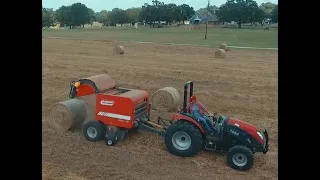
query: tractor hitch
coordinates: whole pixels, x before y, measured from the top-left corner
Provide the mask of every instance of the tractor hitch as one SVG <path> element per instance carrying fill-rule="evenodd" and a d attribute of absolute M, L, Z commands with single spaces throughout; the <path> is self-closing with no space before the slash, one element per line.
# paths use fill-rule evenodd
<path fill-rule="evenodd" d="M 160 130 L 150 126 L 151 125 L 147 125 L 143 123 L 140 123 L 139 125 L 139 129 L 153 133 L 159 134 L 158 135 L 163 137 L 165 132 L 164 130 Z"/>
<path fill-rule="evenodd" d="M 142 119 L 139 121 L 138 122 L 138 129 L 139 129 L 153 133 L 159 134 L 158 135 L 163 137 L 165 133 L 166 127 L 161 125 L 160 126 L 160 122 L 161 120 L 167 127 L 167 124 L 163 122 L 163 119 L 160 117 L 158 117 L 158 124 L 151 122 L 147 119 L 146 118 Z"/>

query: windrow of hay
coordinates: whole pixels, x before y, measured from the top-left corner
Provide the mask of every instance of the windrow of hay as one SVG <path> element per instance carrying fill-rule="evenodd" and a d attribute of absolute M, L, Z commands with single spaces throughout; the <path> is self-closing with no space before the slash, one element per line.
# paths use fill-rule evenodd
<path fill-rule="evenodd" d="M 176 89 L 172 87 L 164 87 L 164 88 L 157 90 L 153 95 L 151 101 L 153 109 L 154 109 L 161 112 L 167 112 L 176 111 L 178 107 L 178 105 L 180 101 L 180 95 L 177 89 Z"/>
<path fill-rule="evenodd" d="M 49 114 L 49 124 L 53 126 L 53 128 L 63 133 L 67 132 L 69 130 L 74 130 L 78 129 L 83 126 L 82 125 L 87 115 L 85 104 L 84 102 L 78 99 L 72 99 L 65 101 L 54 104 L 50 109 Z"/>
<path fill-rule="evenodd" d="M 218 58 L 224 58 L 226 53 L 225 50 L 221 49 L 218 49 L 215 53 L 215 57 Z"/>
<path fill-rule="evenodd" d="M 114 53 L 117 54 L 124 54 L 124 48 L 125 47 L 116 45 L 113 50 Z"/>

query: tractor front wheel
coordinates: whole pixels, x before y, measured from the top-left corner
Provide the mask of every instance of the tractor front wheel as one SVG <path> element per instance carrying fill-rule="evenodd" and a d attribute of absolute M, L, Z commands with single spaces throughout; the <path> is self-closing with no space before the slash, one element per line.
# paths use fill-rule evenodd
<path fill-rule="evenodd" d="M 183 157 L 189 157 L 199 152 L 203 146 L 203 140 L 202 135 L 198 128 L 194 125 L 192 123 L 181 120 L 180 120 L 175 123 L 169 126 L 166 131 L 165 134 L 165 144 L 167 148 L 171 154 Z"/>
<path fill-rule="evenodd" d="M 90 121 L 86 123 L 85 123 L 83 127 L 83 133 L 87 140 L 92 141 L 99 141 L 103 139 L 105 134 L 105 126 L 101 123 L 97 121 Z"/>
<path fill-rule="evenodd" d="M 253 153 L 248 147 L 240 145 L 237 145 L 230 148 L 227 154 L 227 162 L 231 168 L 242 171 L 248 170 L 252 168 L 254 161 Z"/>

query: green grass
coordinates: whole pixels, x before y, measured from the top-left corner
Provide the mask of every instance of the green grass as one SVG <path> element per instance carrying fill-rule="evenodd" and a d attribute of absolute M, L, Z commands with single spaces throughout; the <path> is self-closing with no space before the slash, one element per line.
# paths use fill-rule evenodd
<path fill-rule="evenodd" d="M 278 32 L 273 30 L 267 31 L 263 31 L 263 29 L 239 29 L 217 28 L 212 28 L 208 29 L 208 39 L 204 40 L 205 29 L 195 30 L 185 30 L 182 28 L 143 28 L 135 30 L 135 29 L 107 28 L 107 30 L 93 29 L 78 29 L 42 30 L 43 37 L 53 36 L 51 37 L 64 37 L 86 39 L 116 40 L 121 41 L 142 41 L 164 43 L 192 44 L 203 45 L 211 45 L 216 46 L 222 43 L 226 43 L 230 46 L 252 47 L 263 48 L 278 48 Z"/>

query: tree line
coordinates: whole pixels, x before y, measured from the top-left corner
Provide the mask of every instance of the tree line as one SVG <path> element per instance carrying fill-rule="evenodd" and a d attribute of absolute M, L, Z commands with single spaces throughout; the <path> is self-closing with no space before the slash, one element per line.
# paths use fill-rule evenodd
<path fill-rule="evenodd" d="M 62 6 L 55 11 L 49 8 L 42 8 L 42 27 L 49 27 L 58 23 L 62 26 L 68 26 L 70 29 L 76 27 L 84 27 L 85 24 L 92 24 L 95 20 L 103 24 L 103 26 L 114 26 L 117 24 L 122 24 L 142 22 L 151 25 L 157 23 L 159 26 L 161 21 L 168 23 L 178 22 L 179 23 L 189 19 L 195 14 L 194 8 L 186 4 L 177 5 L 173 3 L 166 4 L 157 0 L 152 0 L 151 4 L 146 3 L 141 7 L 135 8 L 131 8 L 124 10 L 119 8 L 115 8 L 110 11 L 104 10 L 100 12 L 95 12 L 84 4 L 80 3 L 75 3 L 70 6 Z M 278 5 L 270 3 L 263 3 L 259 6 L 254 0 L 227 0 L 227 2 L 219 7 L 211 6 L 199 9 L 198 12 L 203 14 L 208 11 L 217 15 L 220 22 L 228 22 L 233 21 L 237 22 L 239 28 L 241 28 L 241 24 L 248 23 L 261 22 L 268 18 L 269 18 L 274 22 L 278 22 Z"/>

